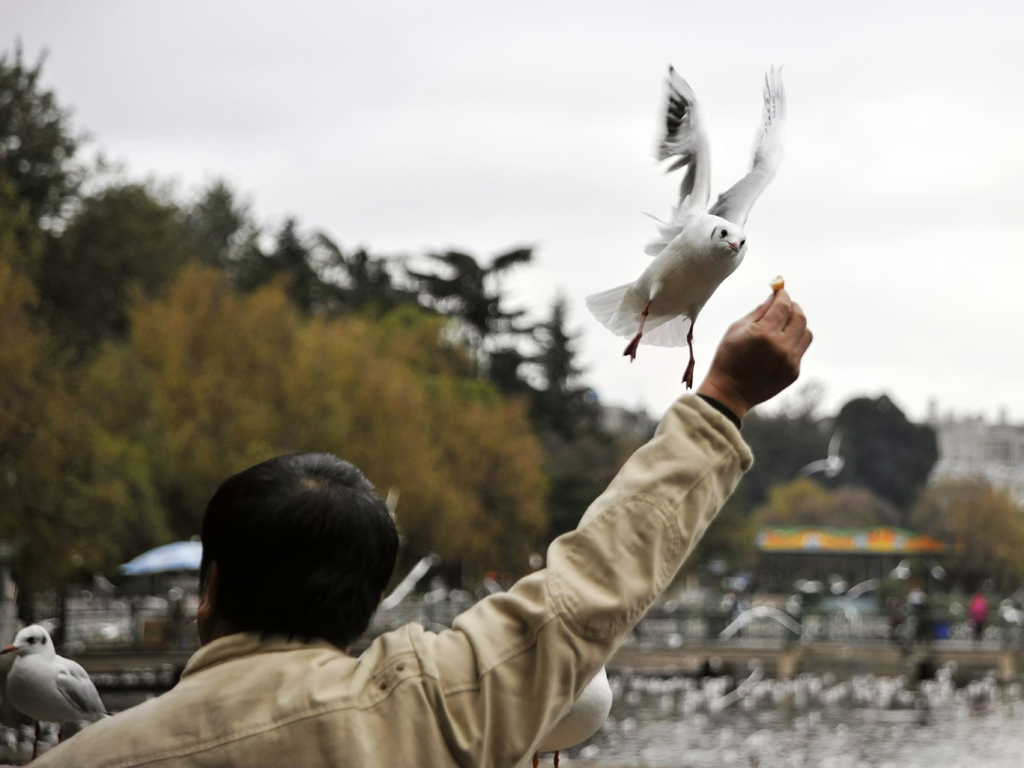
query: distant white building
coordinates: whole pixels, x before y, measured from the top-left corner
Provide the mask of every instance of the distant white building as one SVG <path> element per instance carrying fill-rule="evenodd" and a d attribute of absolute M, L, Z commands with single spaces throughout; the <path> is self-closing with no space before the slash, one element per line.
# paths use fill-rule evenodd
<path fill-rule="evenodd" d="M 1024 510 L 1024 425 L 1009 424 L 1006 410 L 1002 409 L 997 423 L 987 423 L 982 416 L 957 417 L 951 414 L 940 416 L 936 402 L 929 403 L 928 423 L 936 432 L 939 459 L 932 471 L 932 477 L 982 477 L 996 487 L 1005 488 Z"/>

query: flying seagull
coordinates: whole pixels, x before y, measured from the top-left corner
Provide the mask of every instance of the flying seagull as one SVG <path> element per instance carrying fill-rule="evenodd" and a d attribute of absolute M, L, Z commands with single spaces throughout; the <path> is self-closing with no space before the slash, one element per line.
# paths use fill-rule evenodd
<path fill-rule="evenodd" d="M 771 607 L 762 605 L 748 609 L 742 613 L 720 632 L 719 639 L 727 639 L 733 636 L 748 623 L 754 619 L 768 618 L 773 620 L 797 634 L 802 634 L 802 625 L 796 622 L 793 618 L 779 610 Z"/>
<path fill-rule="evenodd" d="M 758 663 L 751 672 L 748 678 L 743 681 L 732 691 L 712 702 L 712 710 L 719 711 L 739 700 L 754 688 L 764 675 L 764 667 Z"/>
<path fill-rule="evenodd" d="M 797 473 L 799 477 L 805 477 L 820 472 L 827 478 L 833 478 L 841 472 L 845 464 L 845 459 L 839 453 L 842 437 L 841 430 L 837 429 L 830 440 L 827 458 L 812 462 L 801 469 Z"/>
<path fill-rule="evenodd" d="M 87 672 L 76 662 L 57 655 L 47 630 L 39 625 L 31 625 L 19 631 L 12 644 L 4 648 L 0 653 L 17 653 L 16 658 L 7 678 L 7 695 L 14 708 L 37 721 L 37 747 L 40 721 L 64 723 L 86 720 L 95 721 L 108 715 L 99 695 Z"/>
<path fill-rule="evenodd" d="M 667 84 L 666 132 L 657 149 L 658 160 L 673 159 L 669 171 L 684 168 L 679 201 L 668 223 L 659 220 L 658 235 L 644 250 L 655 258 L 635 282 L 586 297 L 586 305 L 601 324 L 622 338 L 632 337 L 623 354 L 635 360 L 638 344 L 672 347 L 688 344 L 690 356 L 683 381 L 688 389 L 692 387 L 694 364 L 692 341 L 694 320 L 719 285 L 738 267 L 745 255 L 746 235 L 743 229 L 751 207 L 775 174 L 782 156 L 782 130 L 785 119 L 785 100 L 780 71 L 773 69 L 765 76 L 763 115 L 750 172 L 707 208 L 710 192 L 710 157 L 701 114 L 691 88 L 670 65 Z"/>

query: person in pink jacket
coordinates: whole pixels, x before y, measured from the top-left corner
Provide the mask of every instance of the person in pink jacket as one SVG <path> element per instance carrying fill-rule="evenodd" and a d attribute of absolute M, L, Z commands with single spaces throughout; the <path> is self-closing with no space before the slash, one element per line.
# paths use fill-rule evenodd
<path fill-rule="evenodd" d="M 982 638 L 982 634 L 988 620 L 988 605 L 984 592 L 979 589 L 973 596 L 969 604 L 968 610 L 969 620 L 974 638 L 979 642 Z"/>

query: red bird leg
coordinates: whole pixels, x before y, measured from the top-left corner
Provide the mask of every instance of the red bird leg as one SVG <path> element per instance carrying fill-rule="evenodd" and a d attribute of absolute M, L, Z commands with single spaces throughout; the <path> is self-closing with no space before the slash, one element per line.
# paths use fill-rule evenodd
<path fill-rule="evenodd" d="M 33 749 L 32 760 L 35 760 L 38 756 L 38 750 L 39 742 L 41 738 L 41 722 L 36 720 L 35 735 L 35 739 Z"/>
<path fill-rule="evenodd" d="M 554 752 L 553 764 L 554 768 L 558 768 L 559 764 L 559 749 Z"/>
<path fill-rule="evenodd" d="M 534 753 L 532 760 L 532 764 L 533 768 L 538 768 L 539 764 L 539 750 Z"/>
<path fill-rule="evenodd" d="M 692 389 L 693 381 L 693 376 L 695 361 L 692 345 L 693 329 L 694 323 L 692 320 L 687 335 L 687 339 L 689 350 L 689 361 L 682 380 L 688 390 Z"/>
<path fill-rule="evenodd" d="M 632 362 L 635 358 L 640 340 L 642 336 L 645 321 L 649 311 L 651 300 L 649 300 L 642 311 L 640 325 L 637 333 L 629 343 L 625 349 L 623 355 L 630 356 Z"/>

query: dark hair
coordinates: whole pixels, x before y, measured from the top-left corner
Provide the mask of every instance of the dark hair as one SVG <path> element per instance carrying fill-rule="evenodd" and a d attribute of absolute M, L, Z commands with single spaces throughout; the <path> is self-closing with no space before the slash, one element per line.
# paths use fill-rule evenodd
<path fill-rule="evenodd" d="M 389 511 L 366 478 L 353 466 L 329 454 L 298 454 L 276 457 L 236 474 L 221 484 L 207 506 L 202 525 L 203 550 L 200 577 L 204 589 L 213 563 L 218 565 L 216 612 L 237 630 L 324 639 L 341 648 L 347 647 L 364 632 L 393 571 L 398 547 L 398 535 Z"/>

